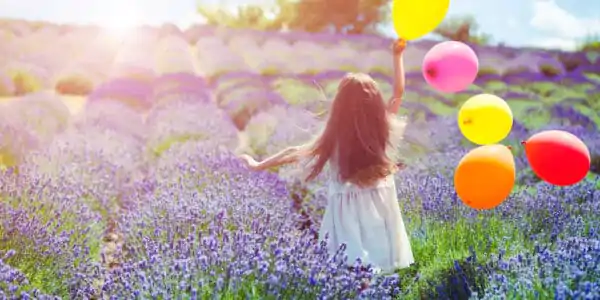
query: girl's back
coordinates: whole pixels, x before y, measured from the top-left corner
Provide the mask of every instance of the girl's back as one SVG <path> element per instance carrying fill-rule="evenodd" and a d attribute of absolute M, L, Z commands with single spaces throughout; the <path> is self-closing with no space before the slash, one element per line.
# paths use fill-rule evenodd
<path fill-rule="evenodd" d="M 379 180 L 370 186 L 364 187 L 348 182 L 342 182 L 336 178 L 336 167 L 330 164 L 330 176 L 328 191 L 328 203 L 319 234 L 322 240 L 327 234 L 329 249 L 333 254 L 342 242 L 346 244 L 346 253 L 349 258 L 349 263 L 353 264 L 355 258 L 359 258 L 364 265 L 369 264 L 384 272 L 390 272 L 396 269 L 407 267 L 414 262 L 409 240 L 399 207 L 394 176 L 391 174 Z"/>

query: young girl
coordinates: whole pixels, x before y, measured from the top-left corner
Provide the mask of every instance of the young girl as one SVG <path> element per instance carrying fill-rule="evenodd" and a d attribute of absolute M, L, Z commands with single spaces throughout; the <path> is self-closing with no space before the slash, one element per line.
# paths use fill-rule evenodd
<path fill-rule="evenodd" d="M 304 146 L 288 148 L 259 163 L 245 154 L 241 158 L 252 170 L 263 170 L 273 167 L 295 162 L 303 158 L 308 158 L 313 162 L 306 177 L 307 181 L 315 179 L 328 163 L 332 176 L 329 183 L 328 203 L 319 234 L 322 240 L 327 233 L 329 237 L 329 249 L 333 254 L 344 242 L 350 265 L 358 257 L 364 265 L 370 264 L 377 270 L 387 272 L 406 267 L 413 263 L 414 259 L 399 207 L 393 175 L 398 169 L 389 152 L 395 146 L 393 138 L 395 133 L 402 134 L 403 126 L 395 117 L 400 106 L 405 84 L 405 77 L 403 67 L 403 53 L 406 43 L 400 39 L 393 44 L 394 82 L 394 92 L 391 101 L 386 105 L 375 81 L 367 74 L 349 74 L 340 82 L 324 132 L 315 141 Z"/>

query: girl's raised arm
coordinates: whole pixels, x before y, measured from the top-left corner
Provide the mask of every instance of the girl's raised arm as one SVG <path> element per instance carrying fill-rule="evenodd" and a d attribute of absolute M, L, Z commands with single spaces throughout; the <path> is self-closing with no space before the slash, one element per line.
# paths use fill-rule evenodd
<path fill-rule="evenodd" d="M 399 39 L 394 42 L 393 47 L 394 80 L 393 97 L 389 103 L 388 110 L 391 113 L 395 115 L 398 111 L 402 101 L 402 97 L 404 93 L 405 85 L 405 74 L 403 60 L 403 53 L 406 46 L 406 41 L 402 39 Z"/>

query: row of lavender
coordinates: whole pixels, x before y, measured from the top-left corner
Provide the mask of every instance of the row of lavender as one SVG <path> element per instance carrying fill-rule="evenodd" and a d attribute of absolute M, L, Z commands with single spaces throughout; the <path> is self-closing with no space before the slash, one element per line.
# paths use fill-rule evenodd
<path fill-rule="evenodd" d="M 344 75 L 344 71 L 334 71 L 312 76 L 258 76 L 246 73 L 231 73 L 210 81 L 188 73 L 166 74 L 152 81 L 127 78 L 112 80 L 96 88 L 88 98 L 86 112 L 78 118 L 86 119 L 86 115 L 97 113 L 102 114 L 115 101 L 136 109 L 140 115 L 150 115 L 145 122 L 134 122 L 129 130 L 143 131 L 153 126 L 154 115 L 170 114 L 162 111 L 162 107 L 174 99 L 192 104 L 203 104 L 218 107 L 240 132 L 239 150 L 252 151 L 256 154 L 271 153 L 265 147 L 273 150 L 284 145 L 270 146 L 268 140 L 274 129 L 289 111 L 305 117 L 297 123 L 284 123 L 305 133 L 304 138 L 315 131 L 314 120 L 320 119 L 318 115 L 326 111 L 328 104 L 327 100 L 334 94 L 338 79 Z M 527 118 L 539 115 L 543 124 L 551 121 L 556 124 L 580 126 L 594 133 L 598 126 L 598 115 L 594 108 L 597 104 L 598 88 L 592 80 L 567 82 L 549 80 L 519 85 L 513 90 L 509 84 L 500 83 L 500 87 L 480 82 L 469 91 L 449 98 L 428 89 L 420 76 L 408 75 L 409 87 L 403 108 L 413 121 L 429 121 L 437 118 L 441 114 L 453 114 L 462 102 L 472 95 L 484 92 L 495 93 L 508 101 L 516 115 L 516 128 L 537 129 L 541 123 L 528 122 Z M 373 74 L 386 94 L 392 89 L 390 77 L 380 74 Z M 26 111 L 30 99 L 38 99 L 35 94 L 19 100 L 13 105 L 22 111 Z M 183 131 L 199 120 L 192 116 L 177 134 L 181 136 L 198 134 Z M 150 129 L 157 134 L 155 145 L 175 132 L 159 133 L 158 129 Z M 109 117 L 103 120 L 98 117 L 99 122 L 108 123 L 130 121 Z M 33 103 L 31 110 L 39 110 L 38 104 Z M 13 116 L 20 116 L 24 113 L 8 113 Z M 198 110 L 197 115 L 202 116 L 203 112 Z M 54 101 L 60 101 L 60 97 L 55 97 Z M 571 87 L 570 93 L 563 93 Z M 31 117 L 23 116 L 24 121 Z"/>

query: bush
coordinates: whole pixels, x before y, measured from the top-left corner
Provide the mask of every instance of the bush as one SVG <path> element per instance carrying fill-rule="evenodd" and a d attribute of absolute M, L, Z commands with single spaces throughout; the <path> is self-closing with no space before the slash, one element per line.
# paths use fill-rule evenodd
<path fill-rule="evenodd" d="M 478 72 L 477 77 L 483 77 L 491 75 L 499 75 L 499 72 L 493 68 L 489 67 L 481 67 Z"/>
<path fill-rule="evenodd" d="M 281 72 L 276 68 L 272 67 L 268 67 L 259 71 L 262 76 L 272 76 L 279 75 Z"/>
<path fill-rule="evenodd" d="M 478 71 L 478 76 L 485 75 L 498 75 L 499 73 L 497 70 L 491 67 L 481 67 Z"/>
<path fill-rule="evenodd" d="M 55 86 L 55 89 L 57 93 L 65 95 L 71 95 L 84 96 L 88 95 L 93 91 L 94 85 L 92 81 L 84 77 L 80 76 L 73 75 L 59 79 Z"/>
<path fill-rule="evenodd" d="M 14 87 L 14 93 L 16 96 L 20 96 L 31 93 L 37 92 L 42 90 L 42 84 L 40 80 L 33 75 L 27 72 L 23 71 L 15 71 L 11 73 L 11 77 Z"/>
<path fill-rule="evenodd" d="M 580 67 L 583 63 L 584 60 L 580 56 L 573 54 L 562 54 L 558 56 L 558 59 L 562 64 L 566 72 L 570 72 L 574 71 Z"/>
<path fill-rule="evenodd" d="M 596 35 L 597 36 L 591 36 L 587 37 L 580 47 L 580 50 L 585 52 L 590 51 L 600 51 L 600 36 Z"/>
<path fill-rule="evenodd" d="M 543 74 L 545 76 L 551 78 L 558 76 L 561 72 L 558 68 L 552 65 L 547 64 L 543 64 L 539 66 L 539 72 Z"/>

